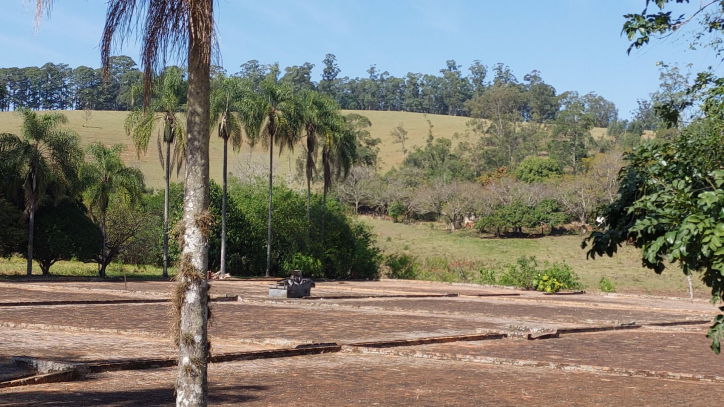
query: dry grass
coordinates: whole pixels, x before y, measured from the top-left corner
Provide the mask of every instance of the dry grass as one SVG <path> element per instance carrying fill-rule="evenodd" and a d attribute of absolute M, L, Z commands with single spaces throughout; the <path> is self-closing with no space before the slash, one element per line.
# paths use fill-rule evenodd
<path fill-rule="evenodd" d="M 111 278 L 116 277 L 123 277 L 124 271 L 128 279 L 138 278 L 147 279 L 161 278 L 162 274 L 162 269 L 154 266 L 144 266 L 141 268 L 129 265 L 123 265 L 116 263 L 111 263 L 106 270 L 107 277 Z M 97 265 L 93 263 L 84 263 L 77 261 L 59 261 L 50 268 L 51 275 L 64 276 L 93 277 L 98 276 L 98 272 Z M 15 276 L 20 277 L 26 276 L 26 259 L 18 257 L 13 257 L 9 259 L 5 258 L 0 258 L 0 276 L 3 277 Z M 34 263 L 33 271 L 34 275 L 40 275 L 41 271 L 40 267 Z M 175 268 L 169 268 L 169 275 L 173 277 L 176 273 Z"/>
<path fill-rule="evenodd" d="M 380 146 L 381 172 L 402 164 L 403 157 L 400 144 L 393 144 L 389 134 L 396 125 L 403 124 L 408 133 L 409 140 L 405 147 L 411 152 L 415 146 L 424 147 L 428 133 L 428 125 L 426 118 L 432 121 L 434 137 L 445 137 L 453 140 L 453 145 L 465 139 L 467 117 L 440 115 L 426 115 L 419 113 L 379 111 L 343 111 L 344 114 L 354 112 L 367 116 L 373 124 L 370 130 L 372 136 L 383 140 Z M 86 126 L 83 111 L 64 111 L 69 120 L 68 127 L 74 130 L 80 135 L 83 145 L 100 140 L 107 145 L 122 143 L 128 147 L 122 156 L 127 165 L 140 168 L 144 174 L 148 186 L 155 188 L 163 188 L 163 172 L 159 162 L 154 139 L 150 144 L 148 153 L 139 159 L 130 139 L 125 133 L 123 124 L 128 112 L 103 111 L 94 111 Z M 250 155 L 253 163 L 264 168 L 268 167 L 268 151 L 259 145 L 253 149 L 245 142 L 239 154 L 231 154 L 229 161 L 229 169 L 233 174 L 237 166 L 245 164 Z M 220 182 L 222 177 L 222 164 L 223 144 L 221 139 L 212 133 L 210 149 L 211 177 Z M 286 150 L 280 157 L 275 154 L 275 171 L 282 176 L 295 171 L 295 160 L 302 152 L 301 146 L 292 152 Z M 0 133 L 5 132 L 18 134 L 21 126 L 21 116 L 12 112 L 0 112 Z M 594 137 L 600 137 L 605 133 L 605 129 L 594 129 Z M 183 170 L 177 179 L 174 174 L 172 181 L 183 181 Z M 460 134 L 459 138 L 454 138 L 455 133 Z"/>
<path fill-rule="evenodd" d="M 372 226 L 379 247 L 387 254 L 403 252 L 415 256 L 422 261 L 428 259 L 434 261 L 444 259 L 450 263 L 497 269 L 506 264 L 514 263 L 520 256 L 534 256 L 540 261 L 565 262 L 572 267 L 588 290 L 597 291 L 601 277 L 606 277 L 614 283 L 617 292 L 662 295 L 688 297 L 688 287 L 683 273 L 677 268 L 668 269 L 661 275 L 657 275 L 652 271 L 641 267 L 640 250 L 625 246 L 612 258 L 607 257 L 594 260 L 586 260 L 586 253 L 580 246 L 583 237 L 570 235 L 529 239 L 504 239 L 482 238 L 477 232 L 470 230 L 463 230 L 451 233 L 440 224 L 422 223 L 407 225 L 384 220 L 361 216 L 362 221 Z M 708 298 L 708 291 L 701 282 L 695 282 L 697 297 Z"/>

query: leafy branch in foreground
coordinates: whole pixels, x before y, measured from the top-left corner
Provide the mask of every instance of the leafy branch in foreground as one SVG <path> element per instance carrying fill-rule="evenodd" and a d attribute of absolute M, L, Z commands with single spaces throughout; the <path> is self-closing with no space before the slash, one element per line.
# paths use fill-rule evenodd
<path fill-rule="evenodd" d="M 709 118 L 697 121 L 686 129 L 679 138 L 671 142 L 645 144 L 626 156 L 627 164 L 620 173 L 619 199 L 601 209 L 601 215 L 605 220 L 604 230 L 595 232 L 586 240 L 592 244 L 587 254 L 593 258 L 606 254 L 611 257 L 623 243 L 630 240 L 637 248 L 641 248 L 643 265 L 661 274 L 667 265 L 677 263 L 688 277 L 695 272 L 701 273 L 701 278 L 711 290 L 713 303 L 724 300 L 724 169 L 724 141 L 722 121 Z M 718 355 L 724 332 L 723 320 L 719 315 L 707 335 L 713 340 L 712 348 Z"/>

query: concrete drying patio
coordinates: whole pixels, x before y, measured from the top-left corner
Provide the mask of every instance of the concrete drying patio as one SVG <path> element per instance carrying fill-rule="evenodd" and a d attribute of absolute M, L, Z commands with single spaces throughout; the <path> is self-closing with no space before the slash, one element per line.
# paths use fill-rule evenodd
<path fill-rule="evenodd" d="M 209 330 L 213 356 L 209 371 L 211 405 L 486 405 L 555 404 L 684 405 L 716 405 L 724 396 L 724 356 L 715 356 L 705 335 L 708 323 L 718 310 L 708 302 L 681 299 L 597 294 L 553 295 L 489 287 L 394 281 L 317 283 L 310 299 L 267 299 L 267 281 L 212 281 L 213 319 Z M 41 405 L 173 405 L 176 351 L 169 340 L 169 293 L 174 283 L 164 282 L 118 282 L 32 281 L 28 282 L 0 282 L 0 406 Z M 28 361 L 74 366 L 83 374 L 28 380 L 29 372 L 12 364 L 21 357 Z"/>

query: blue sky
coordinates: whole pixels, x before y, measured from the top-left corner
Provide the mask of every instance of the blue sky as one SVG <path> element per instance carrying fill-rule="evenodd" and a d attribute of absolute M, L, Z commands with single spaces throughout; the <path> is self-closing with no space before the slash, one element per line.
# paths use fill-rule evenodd
<path fill-rule="evenodd" d="M 472 61 L 478 60 L 489 66 L 502 62 L 510 66 L 519 79 L 534 69 L 541 71 L 543 78 L 560 92 L 574 90 L 583 93 L 593 91 L 615 102 L 622 117 L 627 118 L 636 105 L 636 99 L 646 97 L 658 87 L 657 61 L 685 64 L 691 62 L 696 70 L 714 62 L 706 51 L 687 51 L 686 32 L 626 56 L 627 40 L 620 35 L 624 14 L 642 10 L 645 0 L 520 0 L 516 1 L 452 0 L 279 0 L 273 1 L 219 0 L 216 9 L 223 64 L 229 72 L 236 72 L 240 64 L 250 59 L 256 59 L 264 63 L 279 62 L 282 67 L 310 62 L 315 64 L 314 79 L 318 81 L 325 53 L 335 53 L 343 76 L 364 76 L 371 63 L 395 76 L 404 76 L 407 72 L 438 73 L 448 59 L 455 59 L 466 70 Z M 98 45 L 105 15 L 105 0 L 57 0 L 51 19 L 43 19 L 39 31 L 35 31 L 33 1 L 3 0 L 3 12 L 0 16 L 0 67 L 41 65 L 50 62 L 98 67 L 100 59 Z M 117 52 L 139 59 L 136 45 L 132 42 Z"/>

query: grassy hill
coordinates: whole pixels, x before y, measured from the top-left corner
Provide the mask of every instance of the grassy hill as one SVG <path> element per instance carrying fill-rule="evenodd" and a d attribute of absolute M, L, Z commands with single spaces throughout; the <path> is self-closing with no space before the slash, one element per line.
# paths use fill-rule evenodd
<path fill-rule="evenodd" d="M 401 145 L 393 143 L 389 134 L 393 128 L 402 123 L 408 132 L 409 141 L 406 147 L 410 151 L 416 146 L 424 146 L 428 131 L 428 119 L 432 124 L 435 137 L 453 138 L 455 133 L 465 134 L 467 117 L 460 117 L 403 112 L 373 111 L 343 111 L 343 113 L 355 112 L 367 116 L 373 124 L 370 130 L 373 137 L 379 137 L 382 141 L 380 148 L 380 156 L 382 160 L 381 170 L 385 171 L 400 164 L 403 159 Z M 138 157 L 129 137 L 124 132 L 123 124 L 128 112 L 94 111 L 86 124 L 84 111 L 65 111 L 69 120 L 68 127 L 76 131 L 80 136 L 84 145 L 97 141 L 110 145 L 118 143 L 126 144 L 128 148 L 124 153 L 124 159 L 128 165 L 140 168 L 145 175 L 147 185 L 156 188 L 163 187 L 163 177 L 154 140 L 150 143 L 148 154 Z M 262 146 L 252 148 L 246 143 L 238 154 L 231 154 L 229 161 L 230 172 L 237 173 L 238 169 L 252 163 L 254 167 L 267 168 L 268 154 Z M 221 181 L 223 144 L 221 139 L 212 134 L 210 151 L 211 159 L 211 175 L 216 181 Z M 291 152 L 286 150 L 280 157 L 275 153 L 275 167 L 277 173 L 283 175 L 294 171 L 296 158 L 303 153 L 301 147 Z M 0 112 L 0 132 L 19 133 L 21 124 L 21 116 L 12 112 Z M 605 134 L 605 129 L 594 129 L 593 134 L 597 139 Z M 182 180 L 184 174 L 180 174 L 178 180 Z M 458 141 L 453 139 L 453 145 Z"/>

